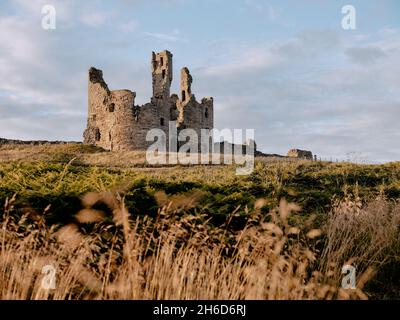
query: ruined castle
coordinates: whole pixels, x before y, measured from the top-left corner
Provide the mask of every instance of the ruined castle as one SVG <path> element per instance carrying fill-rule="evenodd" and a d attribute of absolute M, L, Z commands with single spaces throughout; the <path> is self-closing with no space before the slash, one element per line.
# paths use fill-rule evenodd
<path fill-rule="evenodd" d="M 200 102 L 196 101 L 195 95 L 191 91 L 192 77 L 186 67 L 181 69 L 180 76 L 180 97 L 176 94 L 170 94 L 171 83 L 173 78 L 172 55 L 168 50 L 157 53 L 152 53 L 151 65 L 152 69 L 152 83 L 153 93 L 150 102 L 143 105 L 135 105 L 136 92 L 128 90 L 118 90 L 110 91 L 103 77 L 102 71 L 92 67 L 89 71 L 88 88 L 88 114 L 87 127 L 84 133 L 84 143 L 98 146 L 108 150 L 146 150 L 154 141 L 146 141 L 146 134 L 151 129 L 158 128 L 163 130 L 168 138 L 169 130 L 169 121 L 175 121 L 178 132 L 183 129 L 188 128 L 194 129 L 200 135 L 200 129 L 213 129 L 213 98 L 203 98 Z"/>

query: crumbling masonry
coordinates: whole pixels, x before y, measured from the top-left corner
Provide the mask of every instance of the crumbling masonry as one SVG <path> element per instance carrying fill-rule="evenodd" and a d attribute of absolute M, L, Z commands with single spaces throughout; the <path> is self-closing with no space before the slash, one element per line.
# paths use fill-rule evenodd
<path fill-rule="evenodd" d="M 180 97 L 176 94 L 170 95 L 170 88 L 173 76 L 172 61 L 172 54 L 168 51 L 163 51 L 159 53 L 152 53 L 152 78 L 153 94 L 150 102 L 141 106 L 135 105 L 136 93 L 129 90 L 120 90 L 110 91 L 103 78 L 102 71 L 92 67 L 89 71 L 88 92 L 88 116 L 87 127 L 84 133 L 84 143 L 98 146 L 108 150 L 145 150 L 154 142 L 146 140 L 146 134 L 151 129 L 158 128 L 163 130 L 168 138 L 169 130 L 169 121 L 176 121 L 177 130 L 188 128 L 194 129 L 200 137 L 200 129 L 213 129 L 213 98 L 203 98 L 199 104 L 191 91 L 192 77 L 187 67 L 180 70 Z"/>

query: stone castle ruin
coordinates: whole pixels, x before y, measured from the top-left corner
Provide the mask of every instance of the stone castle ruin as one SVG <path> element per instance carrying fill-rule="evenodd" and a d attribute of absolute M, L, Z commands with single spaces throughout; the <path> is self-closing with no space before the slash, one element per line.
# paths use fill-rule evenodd
<path fill-rule="evenodd" d="M 313 155 L 311 151 L 296 149 L 290 149 L 287 154 L 287 157 L 294 158 L 304 159 L 309 160 L 313 160 Z"/>
<path fill-rule="evenodd" d="M 187 67 L 182 68 L 180 74 L 180 97 L 176 94 L 169 94 L 173 77 L 172 58 L 173 56 L 168 50 L 157 53 L 152 52 L 151 66 L 152 70 L 152 96 L 150 102 L 143 105 L 135 105 L 136 92 L 127 89 L 111 91 L 104 80 L 102 71 L 93 67 L 88 70 L 88 113 L 87 126 L 83 134 L 84 144 L 94 145 L 110 151 L 121 151 L 146 150 L 156 142 L 152 139 L 146 142 L 146 137 L 151 129 L 161 129 L 166 137 L 165 145 L 166 150 L 170 150 L 169 143 L 174 143 L 175 147 L 185 144 L 187 141 L 177 141 L 180 132 L 184 129 L 191 129 L 191 134 L 195 133 L 198 137 L 202 137 L 202 129 L 208 131 L 205 143 L 205 151 L 203 141 L 197 146 L 199 151 L 228 154 L 240 149 L 242 154 L 280 158 L 318 160 L 310 151 L 295 149 L 291 149 L 286 156 L 274 154 L 266 154 L 258 150 L 254 140 L 249 139 L 243 144 L 234 144 L 224 140 L 215 142 L 210 131 L 214 128 L 214 109 L 212 97 L 204 98 L 199 103 L 190 89 L 193 79 Z M 62 144 L 78 144 L 83 142 L 69 141 L 28 140 L 30 141 L 6 139 L 0 138 L 0 146 L 5 145 L 39 145 Z M 170 129 L 174 131 L 170 140 Z"/>
<path fill-rule="evenodd" d="M 199 103 L 191 91 L 192 77 L 187 67 L 181 69 L 180 76 L 180 97 L 176 94 L 170 94 L 171 83 L 173 78 L 172 55 L 168 50 L 157 53 L 152 53 L 151 65 L 152 69 L 152 83 L 153 93 L 150 102 L 143 105 L 135 105 L 136 92 L 128 90 L 116 90 L 110 91 L 103 77 L 102 71 L 93 67 L 89 69 L 88 90 L 88 114 L 87 127 L 84 133 L 84 143 L 95 145 L 107 150 L 127 151 L 132 150 L 146 150 L 154 141 L 146 141 L 146 136 L 149 130 L 156 128 L 162 129 L 168 138 L 169 130 L 169 121 L 176 121 L 177 131 L 187 128 L 194 129 L 199 137 L 201 129 L 213 129 L 214 122 L 213 98 L 203 98 Z"/>

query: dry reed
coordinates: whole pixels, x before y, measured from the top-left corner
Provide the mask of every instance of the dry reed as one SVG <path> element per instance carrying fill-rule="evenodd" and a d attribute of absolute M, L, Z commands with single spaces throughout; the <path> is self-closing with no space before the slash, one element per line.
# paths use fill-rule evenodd
<path fill-rule="evenodd" d="M 387 202 L 381 199 L 364 209 L 349 201 L 338 203 L 330 217 L 324 235 L 321 230 L 302 230 L 289 224 L 289 215 L 301 209 L 296 205 L 281 201 L 279 208 L 266 216 L 260 213 L 265 201 L 259 198 L 244 230 L 234 231 L 229 229 L 230 216 L 222 227 L 212 226 L 204 214 L 187 215 L 184 210 L 197 201 L 197 195 L 170 198 L 162 192 L 157 194 L 160 207 L 158 217 L 153 220 L 146 216 L 131 217 L 125 207 L 123 195 L 112 191 L 87 194 L 82 200 L 84 209 L 76 214 L 75 222 L 59 228 L 45 226 L 44 219 L 46 212 L 36 221 L 29 212 L 19 216 L 15 207 L 15 197 L 6 201 L 0 225 L 0 299 L 332 299 L 341 298 L 364 299 L 368 297 L 362 290 L 365 283 L 372 275 L 370 268 L 384 262 L 385 251 L 389 249 L 396 237 L 396 227 L 399 222 L 399 205 L 392 210 Z M 361 276 L 357 290 L 351 291 L 340 288 L 340 267 L 354 256 Z M 54 289 L 43 288 L 43 267 L 47 265 L 54 267 L 56 283 Z M 113 212 L 110 217 L 93 206 L 101 201 Z M 326 243 L 322 252 L 317 249 L 323 238 Z"/>

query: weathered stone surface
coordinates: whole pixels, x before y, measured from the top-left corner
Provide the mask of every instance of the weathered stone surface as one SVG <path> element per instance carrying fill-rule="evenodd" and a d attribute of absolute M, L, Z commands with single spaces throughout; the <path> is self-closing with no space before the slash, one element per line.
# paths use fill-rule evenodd
<path fill-rule="evenodd" d="M 167 100 L 170 95 L 170 88 L 172 81 L 173 77 L 172 60 L 173 55 L 168 51 L 166 50 L 159 53 L 152 53 L 152 74 L 153 94 L 153 98 Z"/>
<path fill-rule="evenodd" d="M 152 61 L 151 59 L 153 95 L 150 102 L 140 106 L 135 105 L 136 93 L 129 90 L 122 90 L 110 91 L 103 78 L 102 71 L 92 67 L 89 71 L 88 96 L 88 114 L 87 127 L 84 133 L 84 143 L 98 146 L 108 150 L 145 150 L 154 142 L 146 142 L 146 135 L 149 130 L 155 128 L 162 129 L 168 137 L 169 131 L 169 121 L 176 121 L 178 131 L 187 128 L 193 129 L 200 135 L 200 129 L 212 129 L 214 124 L 213 119 L 213 98 L 203 98 L 199 104 L 191 91 L 192 77 L 187 68 L 181 69 L 180 91 L 181 98 L 175 94 L 170 95 L 170 88 L 172 80 L 172 54 L 168 51 L 163 51 L 159 53 L 152 53 Z"/>
<path fill-rule="evenodd" d="M 313 160 L 313 156 L 311 151 L 302 150 L 298 149 L 290 149 L 287 154 L 288 157 L 299 158 L 304 159 Z"/>
<path fill-rule="evenodd" d="M 214 142 L 213 147 L 213 153 L 217 153 L 226 154 L 227 152 L 232 154 L 236 153 L 244 155 L 246 154 L 249 155 L 262 155 L 262 153 L 257 153 L 256 147 L 257 148 L 255 141 L 251 139 L 250 139 L 243 144 L 237 144 L 231 143 L 227 141 L 218 142 Z"/>

